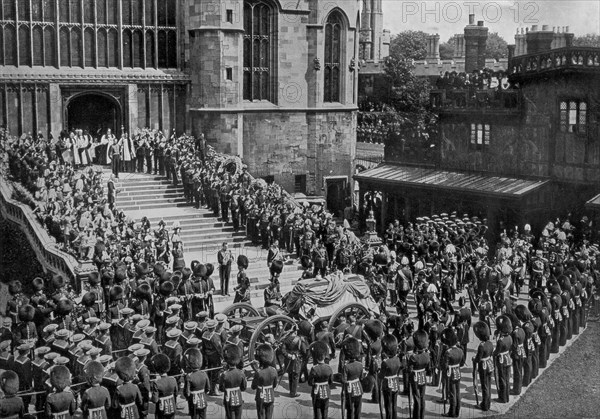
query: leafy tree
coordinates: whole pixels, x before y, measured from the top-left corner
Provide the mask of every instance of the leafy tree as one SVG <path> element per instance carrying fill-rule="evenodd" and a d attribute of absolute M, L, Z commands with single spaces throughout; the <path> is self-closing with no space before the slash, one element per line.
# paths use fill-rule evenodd
<path fill-rule="evenodd" d="M 488 35 L 485 54 L 486 58 L 492 58 L 498 61 L 502 58 L 508 58 L 508 48 L 507 43 L 497 32 L 493 32 Z"/>
<path fill-rule="evenodd" d="M 422 31 L 418 31 L 406 30 L 408 31 L 403 31 L 393 36 L 390 41 L 390 56 L 399 59 L 403 58 L 417 60 L 425 60 L 427 53 L 427 38 L 428 34 Z"/>
<path fill-rule="evenodd" d="M 600 35 L 592 33 L 588 33 L 587 35 L 575 37 L 573 41 L 573 45 L 575 46 L 600 48 Z"/>
<path fill-rule="evenodd" d="M 441 43 L 439 47 L 440 57 L 443 60 L 449 60 L 453 58 L 454 54 L 454 46 L 453 44 L 445 43 Z"/>

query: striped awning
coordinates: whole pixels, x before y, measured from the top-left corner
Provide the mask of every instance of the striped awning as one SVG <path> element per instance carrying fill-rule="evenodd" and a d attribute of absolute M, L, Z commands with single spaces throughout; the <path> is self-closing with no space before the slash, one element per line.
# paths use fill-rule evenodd
<path fill-rule="evenodd" d="M 392 186 L 404 186 L 437 190 L 441 189 L 469 193 L 479 195 L 486 195 L 504 198 L 520 198 L 548 183 L 548 180 L 533 180 L 510 177 L 465 173 L 418 167 L 383 164 L 375 168 L 354 175 L 355 180 L 367 182 L 374 185 L 378 184 Z"/>

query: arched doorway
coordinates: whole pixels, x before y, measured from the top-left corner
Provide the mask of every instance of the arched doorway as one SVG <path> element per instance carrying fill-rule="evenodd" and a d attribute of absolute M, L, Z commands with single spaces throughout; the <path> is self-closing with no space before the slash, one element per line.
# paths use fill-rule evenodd
<path fill-rule="evenodd" d="M 76 96 L 69 101 L 66 112 L 67 122 L 66 126 L 69 130 L 78 129 L 88 130 L 91 135 L 95 137 L 104 134 L 109 127 L 116 135 L 121 124 L 121 110 L 117 101 L 107 96 L 97 93 L 87 93 Z"/>

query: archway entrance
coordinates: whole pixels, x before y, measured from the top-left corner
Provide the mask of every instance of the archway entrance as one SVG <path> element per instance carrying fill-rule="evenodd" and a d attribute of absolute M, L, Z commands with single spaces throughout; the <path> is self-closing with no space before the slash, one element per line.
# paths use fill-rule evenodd
<path fill-rule="evenodd" d="M 67 106 L 67 126 L 69 130 L 78 129 L 88 130 L 90 134 L 94 137 L 100 136 L 105 133 L 107 129 L 111 129 L 116 135 L 121 124 L 121 112 L 119 104 L 114 100 L 101 94 L 93 93 L 79 95 L 72 99 Z"/>

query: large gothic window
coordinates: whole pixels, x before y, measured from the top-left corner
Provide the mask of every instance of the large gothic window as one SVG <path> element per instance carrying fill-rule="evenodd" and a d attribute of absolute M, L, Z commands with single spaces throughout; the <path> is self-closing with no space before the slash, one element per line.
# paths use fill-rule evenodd
<path fill-rule="evenodd" d="M 253 101 L 273 101 L 274 81 L 273 71 L 276 28 L 275 13 L 270 5 L 260 0 L 245 1 L 244 8 L 244 36 L 243 89 L 244 100 Z"/>
<path fill-rule="evenodd" d="M 342 69 L 341 63 L 342 57 L 343 40 L 342 36 L 343 34 L 342 19 L 339 12 L 332 12 L 328 18 L 325 27 L 325 49 L 324 72 L 324 102 L 340 102 L 340 89 Z"/>

